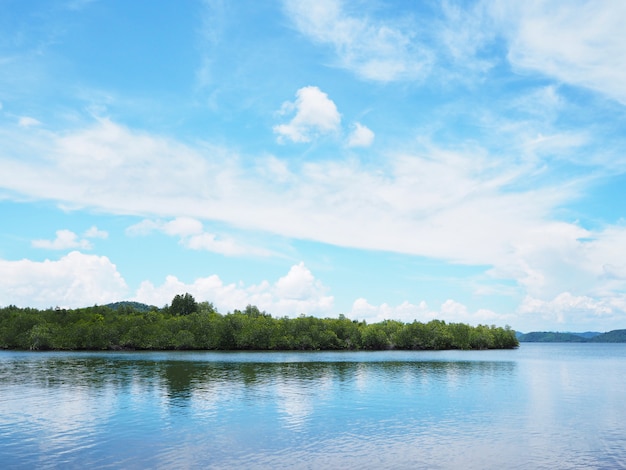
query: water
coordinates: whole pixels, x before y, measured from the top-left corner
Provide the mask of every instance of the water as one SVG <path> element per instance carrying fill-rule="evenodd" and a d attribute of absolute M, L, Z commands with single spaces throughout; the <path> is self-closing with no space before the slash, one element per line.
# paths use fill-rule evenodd
<path fill-rule="evenodd" d="M 626 344 L 522 344 L 519 350 L 501 351 L 282 353 L 146 352 L 66 353 L 0 352 L 0 466 L 4 468 L 172 468 L 331 469 L 499 468 L 626 468 Z"/>

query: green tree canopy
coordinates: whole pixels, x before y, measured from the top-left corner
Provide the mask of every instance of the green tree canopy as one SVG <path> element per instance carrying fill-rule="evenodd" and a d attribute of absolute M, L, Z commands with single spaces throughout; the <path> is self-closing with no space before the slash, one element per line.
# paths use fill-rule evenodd
<path fill-rule="evenodd" d="M 198 311 L 198 305 L 196 301 L 192 295 L 188 293 L 183 294 L 185 295 L 176 295 L 173 299 L 170 308 L 170 313 L 174 315 L 188 315 L 194 313 Z"/>
<path fill-rule="evenodd" d="M 433 349 L 474 349 L 513 348 L 519 345 L 513 329 L 482 325 L 472 326 L 433 320 L 423 323 L 417 321 L 407 324 L 394 320 L 387 320 L 374 324 L 348 319 L 342 315 L 337 318 L 320 318 L 303 315 L 293 318 L 276 318 L 252 305 L 223 315 L 216 311 L 213 305 L 207 302 L 197 303 L 189 293 L 175 296 L 171 305 L 161 309 L 155 307 L 147 310 L 141 306 L 125 305 L 115 309 L 103 305 L 72 310 L 48 309 L 43 311 L 12 306 L 0 308 L 0 349 L 65 350 L 145 349 L 152 350 L 181 349 L 228 350 L 357 350 L 402 349 L 422 350 Z"/>

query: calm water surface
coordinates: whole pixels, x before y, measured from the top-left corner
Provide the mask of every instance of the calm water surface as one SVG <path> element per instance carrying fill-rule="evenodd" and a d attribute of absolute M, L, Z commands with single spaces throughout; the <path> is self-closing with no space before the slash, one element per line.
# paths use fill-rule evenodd
<path fill-rule="evenodd" d="M 499 468 L 626 468 L 626 344 L 533 344 L 523 343 L 519 350 L 462 352 L 224 353 L 201 352 L 97 353 L 37 353 L 0 351 L 0 466 L 4 468 L 248 468 L 255 469 L 310 468 L 374 469 Z"/>

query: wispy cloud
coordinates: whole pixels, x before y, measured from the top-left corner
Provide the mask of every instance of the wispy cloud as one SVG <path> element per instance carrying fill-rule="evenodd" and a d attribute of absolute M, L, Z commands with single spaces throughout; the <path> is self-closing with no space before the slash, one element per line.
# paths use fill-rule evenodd
<path fill-rule="evenodd" d="M 117 213 L 146 213 L 214 219 L 298 238 L 309 238 L 340 245 L 439 256 L 464 262 L 491 263 L 495 253 L 507 253 L 511 242 L 542 222 L 552 209 L 572 197 L 575 188 L 561 184 L 511 191 L 512 183 L 520 182 L 534 169 L 488 156 L 485 149 L 474 147 L 458 151 L 445 149 L 429 143 L 416 149 L 386 157 L 383 168 L 369 168 L 354 160 L 281 164 L 284 184 L 275 185 L 276 159 L 261 159 L 254 168 L 244 168 L 227 150 L 216 148 L 196 149 L 147 134 L 134 132 L 110 121 L 101 121 L 95 126 L 60 136 L 42 132 L 35 159 L 3 159 L 0 163 L 0 182 L 2 186 L 27 195 L 105 209 Z M 465 245 L 453 243 L 460 233 L 464 233 Z M 378 220 L 366 233 L 360 228 Z"/>
<path fill-rule="evenodd" d="M 377 20 L 367 16 L 347 13 L 341 1 L 335 0 L 286 0 L 284 9 L 299 31 L 314 42 L 331 47 L 335 54 L 337 65 L 350 71 L 364 79 L 385 82 L 400 80 L 413 80 L 424 76 L 429 69 L 432 61 L 430 52 L 414 41 L 414 31 L 390 21 Z"/>
<path fill-rule="evenodd" d="M 513 65 L 522 70 L 532 70 L 554 78 L 568 84 L 585 87 L 599 92 L 626 105 L 626 31 L 623 26 L 626 20 L 626 4 L 618 2 L 600 2 L 585 0 L 565 3 L 551 0 L 535 0 L 520 3 L 504 1 L 490 2 L 488 8 L 500 31 L 508 40 L 508 58 Z"/>
<path fill-rule="evenodd" d="M 19 118 L 18 124 L 23 127 L 29 127 L 36 126 L 42 124 L 36 119 L 31 117 L 25 116 Z"/>
<path fill-rule="evenodd" d="M 472 82 L 477 79 L 482 80 L 490 70 L 498 64 L 499 57 L 484 52 L 496 42 L 497 32 L 493 25 L 493 21 L 488 12 L 488 3 L 482 2 L 465 2 L 443 1 L 441 5 L 441 18 L 433 27 L 434 32 L 432 41 L 430 45 L 435 52 L 436 57 L 435 73 L 438 73 L 438 78 L 447 81 L 451 79 L 462 82 Z"/>
<path fill-rule="evenodd" d="M 171 236 L 178 237 L 182 245 L 192 250 L 203 250 L 221 254 L 227 256 L 261 256 L 265 257 L 276 255 L 272 251 L 262 248 L 255 247 L 238 241 L 230 236 L 221 236 L 205 231 L 202 222 L 190 217 L 178 217 L 169 221 L 145 219 L 127 228 L 126 233 L 130 236 L 146 236 L 155 231 L 161 232 Z"/>

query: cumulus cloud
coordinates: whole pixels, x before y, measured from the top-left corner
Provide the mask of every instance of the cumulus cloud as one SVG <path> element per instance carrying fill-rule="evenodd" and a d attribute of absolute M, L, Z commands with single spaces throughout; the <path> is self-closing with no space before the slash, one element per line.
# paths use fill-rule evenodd
<path fill-rule="evenodd" d="M 375 135 L 374 132 L 367 127 L 357 122 L 354 124 L 353 129 L 348 138 L 347 143 L 349 147 L 369 147 L 373 143 Z"/>
<path fill-rule="evenodd" d="M 3 280 L 0 286 L 0 305 L 14 304 L 25 307 L 45 308 L 56 306 L 75 308 L 98 304 L 103 304 L 125 298 L 128 294 L 127 285 L 114 264 L 105 256 L 86 255 L 74 250 L 57 261 L 51 260 L 39 262 L 29 260 L 9 261 L 0 259 L 0 276 Z"/>
<path fill-rule="evenodd" d="M 319 281 L 316 281 L 310 270 L 302 263 L 292 266 L 290 270 L 286 276 L 280 278 L 275 284 L 275 293 L 281 298 L 286 299 L 303 300 L 311 296 L 312 292 L 322 291 L 323 287 Z"/>
<path fill-rule="evenodd" d="M 443 303 L 439 309 L 431 309 L 424 300 L 417 304 L 413 304 L 407 301 L 395 306 L 384 303 L 380 305 L 372 305 L 364 298 L 358 298 L 353 304 L 349 316 L 354 319 L 365 320 L 370 323 L 375 323 L 391 319 L 409 323 L 416 320 L 425 323 L 435 319 L 442 320 L 452 323 L 465 323 L 473 325 L 484 324 L 505 324 L 514 319 L 513 315 L 505 314 L 499 314 L 487 309 L 480 309 L 471 313 L 465 305 L 450 299 Z"/>
<path fill-rule="evenodd" d="M 91 226 L 86 232 L 85 230 L 84 236 L 87 238 L 95 238 L 104 239 L 108 238 L 108 232 L 99 229 L 95 226 Z"/>
<path fill-rule="evenodd" d="M 626 314 L 626 294 L 617 294 L 610 297 L 593 298 L 585 295 L 575 295 L 569 292 L 563 292 L 553 298 L 546 300 L 538 299 L 531 296 L 526 296 L 517 311 L 525 318 L 526 323 L 536 327 L 536 325 L 544 325 L 538 327 L 544 330 L 551 329 L 557 330 L 562 329 L 562 325 L 567 324 L 571 328 L 585 329 L 590 327 L 597 328 L 602 328 L 606 331 L 623 327 L 623 319 Z"/>
<path fill-rule="evenodd" d="M 309 142 L 317 136 L 338 132 L 340 128 L 341 117 L 334 102 L 316 86 L 308 86 L 299 89 L 296 93 L 296 100 L 292 102 L 285 102 L 282 106 L 280 113 L 282 115 L 296 113 L 288 123 L 275 126 L 274 131 L 278 136 L 278 141 L 283 143 L 286 139 L 296 142 Z"/>
<path fill-rule="evenodd" d="M 346 12 L 342 3 L 337 0 L 286 0 L 285 11 L 297 29 L 306 37 L 319 44 L 329 46 L 333 49 L 338 67 L 349 70 L 363 79 L 385 82 L 400 80 L 410 80 L 422 77 L 429 68 L 432 61 L 431 53 L 414 40 L 414 30 L 400 21 L 395 22 L 374 19 L 365 15 L 352 15 Z"/>
<path fill-rule="evenodd" d="M 212 302 L 220 312 L 224 312 L 241 309 L 250 304 L 268 312 L 275 316 L 286 316 L 295 317 L 302 313 L 321 316 L 332 314 L 334 298 L 326 293 L 327 289 L 313 275 L 305 264 L 301 263 L 292 267 L 287 274 L 273 283 L 263 281 L 255 285 L 246 286 L 234 283 L 226 284 L 216 275 L 197 279 L 191 283 L 184 283 L 174 276 L 168 276 L 159 287 L 148 281 L 142 283 L 135 296 L 135 300 L 156 305 L 163 305 L 170 302 L 175 295 L 187 291 L 200 301 L 206 300 Z"/>
<path fill-rule="evenodd" d="M 93 247 L 92 243 L 87 239 L 92 238 L 98 238 L 103 239 L 108 237 L 108 232 L 99 230 L 97 227 L 93 226 L 84 233 L 82 238 L 72 231 L 65 229 L 56 231 L 56 238 L 52 240 L 41 239 L 33 240 L 31 245 L 36 248 L 55 250 L 80 249 L 92 249 Z"/>
<path fill-rule="evenodd" d="M 92 246 L 88 240 L 84 239 L 79 239 L 77 234 L 69 230 L 58 230 L 56 233 L 56 239 L 51 240 L 40 239 L 32 241 L 32 246 L 38 248 L 58 250 L 62 250 L 75 248 L 90 249 Z"/>
<path fill-rule="evenodd" d="M 47 260 L 42 262 L 28 260 L 12 261 L 0 260 L 0 276 L 3 280 L 0 290 L 0 305 L 13 304 L 26 307 L 45 308 L 57 306 L 75 308 L 118 301 L 129 297 L 128 286 L 114 264 L 105 256 L 87 255 L 74 251 L 56 261 Z M 156 286 L 150 281 L 143 281 L 132 299 L 137 301 L 159 306 L 169 303 L 175 295 L 188 291 L 200 301 L 210 301 L 222 312 L 242 309 L 250 303 L 276 316 L 297 316 L 302 313 L 321 316 L 333 314 L 334 298 L 327 293 L 327 289 L 302 262 L 291 268 L 287 274 L 273 283 L 266 281 L 247 286 L 240 283 L 226 284 L 216 275 L 196 279 L 191 283 L 184 283 L 174 276 L 168 276 L 161 285 Z"/>

